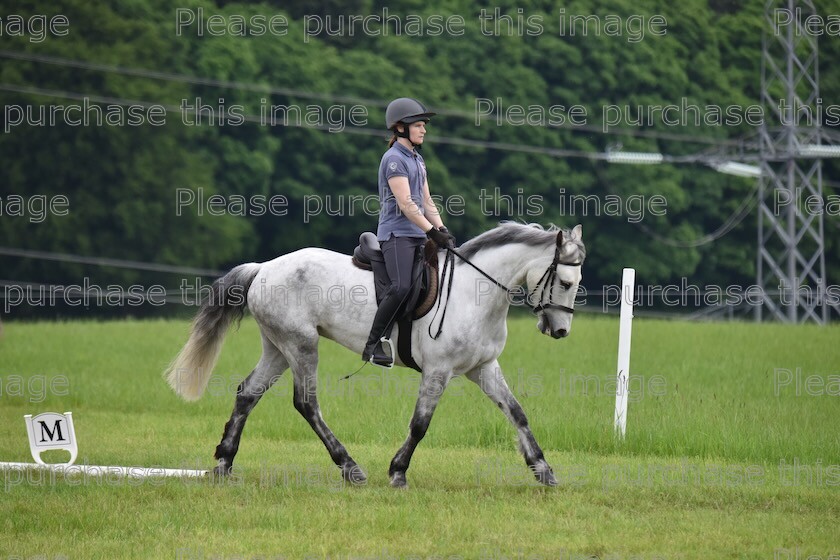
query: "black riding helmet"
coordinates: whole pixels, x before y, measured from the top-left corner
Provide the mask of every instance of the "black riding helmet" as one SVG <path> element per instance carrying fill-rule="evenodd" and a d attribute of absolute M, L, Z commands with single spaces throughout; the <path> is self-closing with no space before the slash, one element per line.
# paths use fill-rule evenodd
<path fill-rule="evenodd" d="M 431 117 L 437 113 L 428 111 L 425 106 L 415 99 L 406 97 L 393 100 L 387 106 L 385 115 L 386 127 L 400 137 L 409 138 L 407 127 L 401 132 L 396 128 L 399 123 L 408 125 L 420 121 L 429 122 Z"/>

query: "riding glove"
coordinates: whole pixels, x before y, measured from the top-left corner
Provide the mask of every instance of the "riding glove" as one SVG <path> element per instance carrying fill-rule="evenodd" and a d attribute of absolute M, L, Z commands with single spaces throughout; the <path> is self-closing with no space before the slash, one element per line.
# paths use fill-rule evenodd
<path fill-rule="evenodd" d="M 445 231 L 432 227 L 426 233 L 427 236 L 437 244 L 439 248 L 450 247 L 454 247 L 455 237 Z"/>
<path fill-rule="evenodd" d="M 450 233 L 448 229 L 444 226 L 444 227 L 439 228 L 440 231 L 448 235 L 449 235 L 451 244 L 447 246 L 451 247 L 449 248 L 454 248 L 456 245 L 456 240 L 454 236 Z"/>

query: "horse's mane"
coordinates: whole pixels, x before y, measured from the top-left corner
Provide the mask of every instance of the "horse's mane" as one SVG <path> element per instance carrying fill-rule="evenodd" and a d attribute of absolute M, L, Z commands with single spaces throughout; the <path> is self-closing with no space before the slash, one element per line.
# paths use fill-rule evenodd
<path fill-rule="evenodd" d="M 558 231 L 563 231 L 563 238 L 565 242 L 573 242 L 578 249 L 580 261 L 585 258 L 586 250 L 582 240 L 572 237 L 571 230 L 551 224 L 546 228 L 539 224 L 527 224 L 515 222 L 501 222 L 498 226 L 481 234 L 465 243 L 459 247 L 459 253 L 469 259 L 481 250 L 513 243 L 519 243 L 530 245 L 555 244 Z"/>

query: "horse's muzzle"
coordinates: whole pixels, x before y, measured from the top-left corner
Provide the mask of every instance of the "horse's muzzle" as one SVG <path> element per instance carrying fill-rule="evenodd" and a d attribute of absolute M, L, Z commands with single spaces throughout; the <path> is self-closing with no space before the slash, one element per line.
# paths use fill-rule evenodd
<path fill-rule="evenodd" d="M 561 328 L 553 331 L 551 333 L 552 338 L 557 339 L 561 338 L 565 338 L 568 334 L 568 330 L 566 329 Z"/>
<path fill-rule="evenodd" d="M 537 327 L 540 332 L 553 338 L 557 339 L 568 337 L 569 331 L 567 328 L 562 328 L 554 329 L 548 316 L 540 312 Z"/>

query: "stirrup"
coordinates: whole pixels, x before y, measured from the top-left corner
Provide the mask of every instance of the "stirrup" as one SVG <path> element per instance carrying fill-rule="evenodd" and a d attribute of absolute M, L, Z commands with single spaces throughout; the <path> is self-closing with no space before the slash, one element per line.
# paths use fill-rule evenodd
<path fill-rule="evenodd" d="M 386 365 L 374 361 L 374 353 L 372 353 L 369 360 L 372 364 L 388 369 L 392 369 L 395 361 L 392 341 L 388 338 L 383 337 L 379 339 L 379 343 L 383 345 L 383 351 L 385 350 L 384 345 L 387 344 L 388 346 L 390 358 L 390 363 Z"/>

